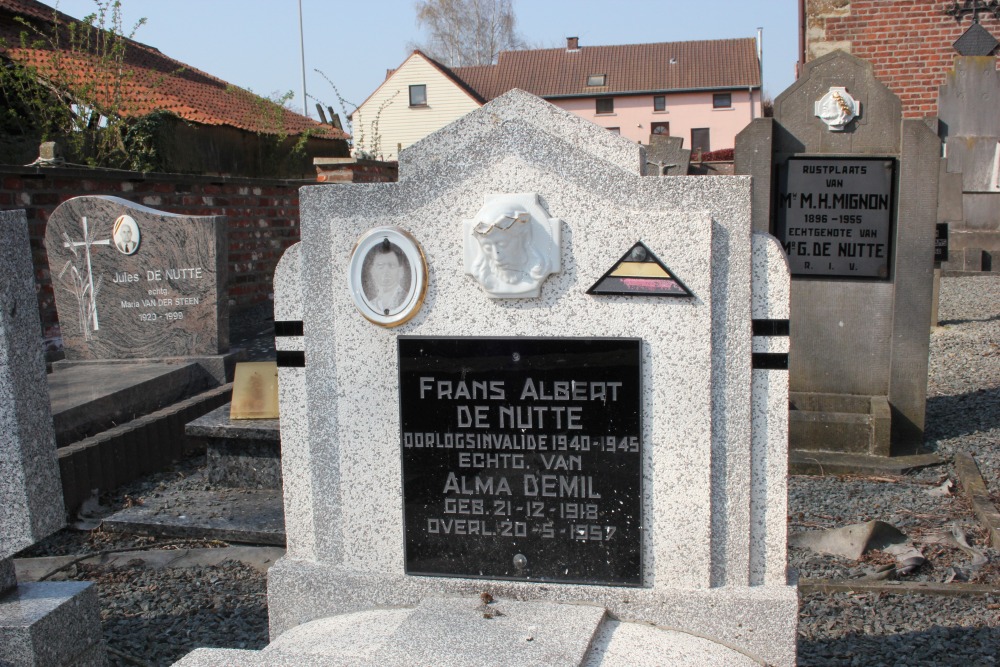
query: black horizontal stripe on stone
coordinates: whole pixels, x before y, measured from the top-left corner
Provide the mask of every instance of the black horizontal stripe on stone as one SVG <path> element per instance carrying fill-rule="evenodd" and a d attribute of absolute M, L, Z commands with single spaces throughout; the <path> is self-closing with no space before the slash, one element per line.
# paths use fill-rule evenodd
<path fill-rule="evenodd" d="M 752 353 L 752 369 L 788 370 L 788 353 Z"/>
<path fill-rule="evenodd" d="M 790 324 L 788 319 L 754 319 L 752 322 L 752 334 L 755 336 L 789 336 L 790 332 Z"/>
<path fill-rule="evenodd" d="M 303 336 L 304 326 L 302 321 L 274 321 L 274 333 L 276 337 L 282 337 Z"/>
<path fill-rule="evenodd" d="M 303 351 L 277 351 L 276 356 L 277 366 L 286 368 L 297 367 L 301 368 L 305 366 L 305 355 Z"/>

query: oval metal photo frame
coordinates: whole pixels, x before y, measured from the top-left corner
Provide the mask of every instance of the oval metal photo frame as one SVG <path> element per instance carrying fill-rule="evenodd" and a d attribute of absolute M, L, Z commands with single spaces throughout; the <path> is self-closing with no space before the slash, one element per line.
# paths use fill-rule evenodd
<path fill-rule="evenodd" d="M 401 325 L 413 318 L 422 306 L 426 295 L 428 276 L 426 261 L 422 248 L 411 234 L 398 227 L 384 226 L 370 229 L 361 236 L 351 254 L 348 269 L 348 286 L 355 306 L 366 319 L 375 324 L 389 328 Z"/>

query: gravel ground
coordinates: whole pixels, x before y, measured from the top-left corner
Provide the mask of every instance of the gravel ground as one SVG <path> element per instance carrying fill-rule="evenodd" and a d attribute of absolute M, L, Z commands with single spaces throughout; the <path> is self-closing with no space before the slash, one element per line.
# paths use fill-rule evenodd
<path fill-rule="evenodd" d="M 931 494 L 949 478 L 958 486 L 950 458 L 957 452 L 973 453 L 996 503 L 1000 500 L 1000 277 L 943 278 L 939 327 L 931 335 L 927 414 L 927 446 L 947 458 L 947 464 L 902 477 L 791 477 L 789 487 L 789 532 L 823 529 L 878 519 L 892 524 L 911 537 L 928 561 L 911 574 L 896 577 L 904 581 L 944 582 L 950 579 L 992 585 L 997 594 L 949 596 L 875 593 L 800 594 L 799 665 L 958 665 L 976 667 L 1000 664 L 1000 552 L 987 548 L 986 537 L 961 494 Z M 262 648 L 267 642 L 265 577 L 251 567 L 236 562 L 213 567 L 147 569 L 136 564 L 118 567 L 76 565 L 67 576 L 99 583 L 103 624 L 111 665 L 168 665 L 196 647 Z M 166 539 L 66 529 L 23 553 L 27 556 L 82 554 L 113 550 L 226 546 L 216 541 Z M 889 555 L 876 551 L 856 561 L 790 548 L 789 563 L 807 578 L 856 579 L 870 577 L 893 562 Z M 194 459 L 117 491 L 101 502 L 116 509 L 163 491 L 166 486 L 195 489 L 206 484 L 199 471 L 204 460 Z M 933 541 L 934 534 L 959 530 L 988 563 L 973 568 L 970 552 Z M 250 349 L 274 354 L 265 336 Z"/>

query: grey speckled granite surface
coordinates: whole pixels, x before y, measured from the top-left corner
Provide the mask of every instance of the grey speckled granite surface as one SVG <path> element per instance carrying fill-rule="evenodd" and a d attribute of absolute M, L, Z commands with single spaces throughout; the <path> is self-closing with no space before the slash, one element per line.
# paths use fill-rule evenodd
<path fill-rule="evenodd" d="M 384 612 L 382 624 L 420 624 L 405 659 L 383 650 L 374 630 L 362 641 L 388 664 L 420 664 L 420 646 L 457 631 L 489 661 L 503 655 L 504 644 L 470 630 L 462 611 L 481 592 L 539 606 L 519 608 L 529 615 L 588 605 L 628 622 L 614 632 L 632 633 L 631 622 L 679 631 L 666 643 L 681 647 L 693 634 L 708 638 L 702 647 L 785 666 L 794 665 L 797 595 L 787 578 L 785 552 L 785 424 L 778 416 L 787 408 L 787 385 L 780 370 L 752 369 L 752 313 L 787 314 L 787 268 L 771 239 L 752 240 L 748 177 L 643 177 L 640 148 L 522 91 L 511 91 L 403 152 L 400 183 L 302 188 L 302 240 L 280 263 L 275 277 L 276 319 L 302 322 L 304 335 L 278 342 L 301 366 L 280 369 L 284 481 L 288 553 L 268 573 L 268 607 L 273 647 L 262 652 L 275 665 L 285 656 L 318 650 L 315 639 L 290 633 L 347 625 L 376 610 L 407 608 L 414 612 Z M 402 471 L 398 337 L 604 337 L 640 339 L 640 391 L 639 514 L 622 518 L 640 527 L 638 587 L 493 580 L 408 575 L 404 539 L 404 528 Z M 464 270 L 463 220 L 472 220 L 491 194 L 535 193 L 546 217 L 561 220 L 560 270 L 543 281 L 538 298 L 492 298 Z M 361 237 L 377 226 L 396 226 L 417 238 L 428 268 L 428 287 L 419 312 L 395 329 L 375 326 L 356 310 L 349 280 L 352 250 Z M 592 296 L 586 293 L 640 239 L 694 295 L 670 300 L 641 295 Z M 529 561 L 545 551 L 514 552 L 514 541 L 499 539 L 486 543 L 506 559 L 524 552 Z M 583 457 L 575 475 L 600 475 L 603 471 L 595 457 Z M 595 632 L 572 628 L 569 639 L 586 647 Z M 433 660 L 446 665 L 452 650 L 467 658 L 466 646 L 450 646 Z M 463 542 L 456 537 L 440 558 L 462 551 Z M 612 638 L 600 645 L 614 656 L 623 645 Z M 338 665 L 344 654 L 331 648 L 322 659 Z M 580 664 L 584 658 L 567 654 L 565 664 Z M 515 483 L 515 498 L 531 495 Z M 495 476 L 520 474 L 512 470 L 489 471 Z"/>
<path fill-rule="evenodd" d="M 229 417 L 231 405 L 228 403 L 187 424 L 185 428 L 185 434 L 190 437 L 274 440 L 279 440 L 279 419 L 249 419 L 233 420 Z"/>

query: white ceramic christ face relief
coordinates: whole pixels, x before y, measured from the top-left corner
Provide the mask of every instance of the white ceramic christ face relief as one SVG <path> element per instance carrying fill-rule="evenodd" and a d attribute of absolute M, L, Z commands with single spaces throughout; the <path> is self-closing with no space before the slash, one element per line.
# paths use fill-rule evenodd
<path fill-rule="evenodd" d="M 465 271 L 476 279 L 490 298 L 530 298 L 539 296 L 542 283 L 547 276 L 560 270 L 560 219 L 548 217 L 534 193 L 489 195 L 474 219 L 463 221 Z"/>

